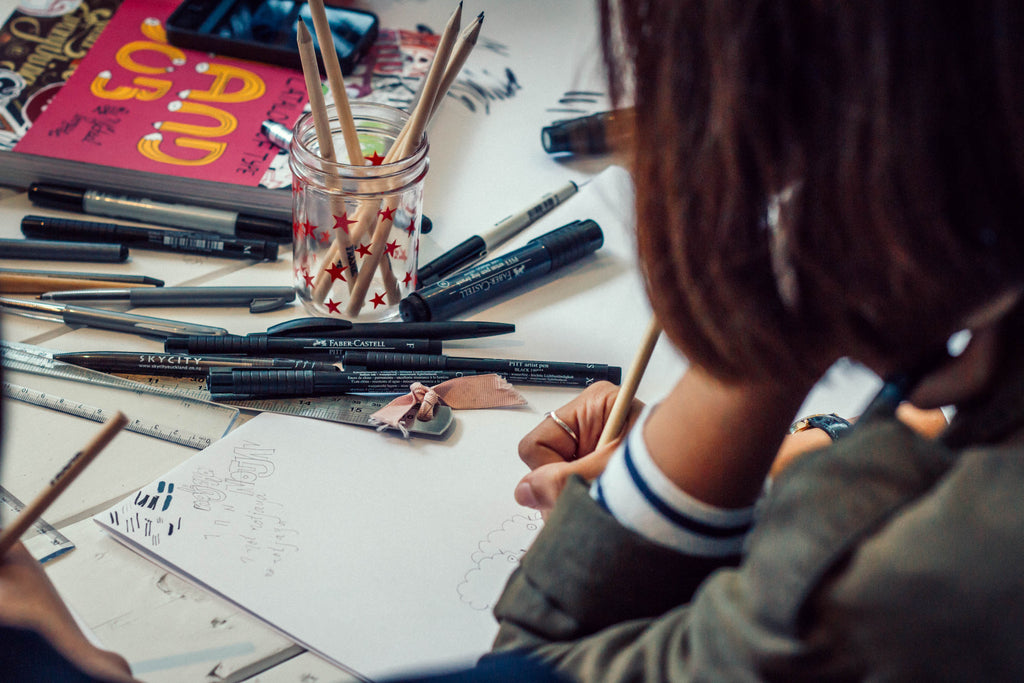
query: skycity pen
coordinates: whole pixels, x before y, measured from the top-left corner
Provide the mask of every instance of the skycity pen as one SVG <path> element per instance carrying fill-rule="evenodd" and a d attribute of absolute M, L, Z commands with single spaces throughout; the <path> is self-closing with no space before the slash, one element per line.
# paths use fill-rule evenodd
<path fill-rule="evenodd" d="M 168 287 L 149 289 L 92 289 L 65 291 L 52 291 L 41 295 L 39 299 L 59 302 L 76 301 L 126 301 L 132 306 L 247 306 L 254 314 L 278 309 L 294 301 L 295 293 L 293 287 L 240 287 Z"/>
<path fill-rule="evenodd" d="M 418 287 L 424 287 L 440 280 L 445 276 L 473 264 L 499 245 L 511 238 L 575 194 L 578 190 L 577 184 L 572 181 L 552 192 L 545 195 L 528 207 L 503 219 L 494 225 L 488 232 L 473 236 L 418 269 L 417 276 Z"/>
<path fill-rule="evenodd" d="M 56 239 L 116 243 L 144 249 L 190 253 L 219 257 L 275 261 L 278 256 L 278 244 L 274 241 L 245 239 L 213 233 L 129 226 L 111 223 L 28 215 L 21 220 L 21 228 L 24 236 L 46 240 Z"/>
<path fill-rule="evenodd" d="M 338 367 L 330 363 L 310 360 L 271 358 L 249 358 L 218 356 L 199 356 L 159 353 L 115 352 L 75 352 L 53 354 L 55 360 L 103 372 L 112 373 L 186 377 L 206 375 L 211 368 L 279 369 L 337 371 Z"/>
<path fill-rule="evenodd" d="M 0 297 L 0 311 L 51 321 L 62 322 L 68 325 L 78 325 L 93 328 L 110 330 L 164 338 L 189 335 L 227 335 L 226 329 L 216 327 L 100 309 L 37 301 L 29 301 Z"/>
<path fill-rule="evenodd" d="M 438 340 L 373 338 L 369 339 L 337 338 L 305 338 L 277 337 L 264 334 L 251 334 L 246 336 L 234 335 L 210 336 L 179 336 L 165 339 L 165 352 L 180 354 L 276 357 L 341 358 L 346 351 L 359 350 L 399 351 L 409 353 L 440 353 L 442 342 Z"/>

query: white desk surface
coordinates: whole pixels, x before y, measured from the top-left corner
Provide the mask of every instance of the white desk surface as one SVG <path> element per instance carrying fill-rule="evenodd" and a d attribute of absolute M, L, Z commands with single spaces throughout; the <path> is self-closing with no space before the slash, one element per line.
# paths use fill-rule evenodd
<path fill-rule="evenodd" d="M 546 156 L 539 143 L 540 128 L 563 115 L 552 112 L 567 91 L 600 91 L 595 18 L 589 0 L 550 2 L 546 0 L 480 0 L 465 5 L 466 17 L 485 10 L 484 38 L 503 45 L 474 55 L 477 69 L 511 68 L 521 89 L 506 97 L 490 101 L 488 113 L 448 101 L 430 132 L 430 169 L 426 186 L 425 213 L 434 220 L 435 230 L 424 238 L 420 256 L 425 261 L 570 179 L 580 182 L 593 178 L 611 162 L 607 157 L 562 163 Z M 77 550 L 49 564 L 48 571 L 77 614 L 102 643 L 126 656 L 138 677 L 148 681 L 259 681 L 269 683 L 352 680 L 349 676 L 309 654 L 298 654 L 287 639 L 221 600 L 161 570 L 105 536 L 82 511 L 63 515 L 62 532 L 76 543 Z M 567 360 L 628 365 L 650 314 L 634 266 L 629 188 L 623 172 L 614 169 L 510 243 L 509 248 L 576 218 L 595 218 L 606 231 L 606 244 L 597 254 L 519 293 L 472 312 L 466 319 L 516 322 L 515 335 L 448 344 L 446 349 L 458 354 L 529 359 Z M 143 273 L 165 279 L 168 285 L 291 284 L 290 256 L 273 263 L 257 263 L 134 250 L 129 264 L 55 264 L 0 259 L 0 266 Z M 471 450 L 495 461 L 494 476 L 507 481 L 508 496 L 526 469 L 516 458 L 516 440 L 552 410 L 569 400 L 577 390 L 522 387 L 530 406 L 502 414 L 503 430 L 491 430 L 493 410 L 458 412 L 456 431 L 446 442 L 453 449 Z M 42 449 L 69 454 L 94 432 L 95 424 L 10 402 L 6 408 L 4 459 L 24 463 L 17 455 Z M 159 340 L 89 329 L 73 330 L 58 324 L 9 315 L 3 317 L 3 338 L 67 350 L 163 350 Z M 150 482 L 195 451 L 138 435 L 121 434 L 96 465 L 128 490 Z M 855 368 L 840 366 L 814 391 L 803 411 L 855 414 L 875 387 L 877 379 Z M 281 311 L 253 316 L 241 309 L 148 309 L 135 312 L 224 326 L 234 333 L 258 332 L 279 321 L 307 315 L 298 304 Z M 443 26 L 453 2 L 384 0 L 367 4 L 380 15 L 384 27 Z M 659 344 L 638 393 L 645 400 L 658 400 L 679 377 L 685 362 L 664 341 Z M 20 218 L 27 213 L 65 215 L 32 207 L 24 194 L 10 193 L 0 201 L 0 237 L 18 237 Z M 259 673 L 274 656 L 292 658 Z M 600 101 L 587 105 L 588 113 L 604 108 Z"/>

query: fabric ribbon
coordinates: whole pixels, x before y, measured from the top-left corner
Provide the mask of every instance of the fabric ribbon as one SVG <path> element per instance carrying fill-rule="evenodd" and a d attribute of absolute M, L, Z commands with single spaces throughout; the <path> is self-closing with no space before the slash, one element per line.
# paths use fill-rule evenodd
<path fill-rule="evenodd" d="M 411 385 L 409 394 L 397 398 L 371 415 L 371 421 L 380 425 L 379 429 L 390 427 L 400 430 L 406 438 L 409 434 L 406 425 L 413 419 L 428 421 L 433 417 L 434 407 L 439 404 L 446 405 L 454 409 L 473 409 L 522 405 L 527 403 L 521 394 L 501 376 L 496 374 L 483 374 L 466 376 L 447 380 L 433 387 L 428 387 L 418 382 Z"/>

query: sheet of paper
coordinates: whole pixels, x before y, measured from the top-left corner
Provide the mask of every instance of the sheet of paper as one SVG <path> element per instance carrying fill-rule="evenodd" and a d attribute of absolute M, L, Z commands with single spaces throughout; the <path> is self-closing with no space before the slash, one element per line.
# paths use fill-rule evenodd
<path fill-rule="evenodd" d="M 502 408 L 470 422 L 448 441 L 404 440 L 368 430 L 286 416 L 263 414 L 95 519 L 143 553 L 229 599 L 330 660 L 374 679 L 406 670 L 467 663 L 487 650 L 497 629 L 490 611 L 504 584 L 541 524 L 537 513 L 516 506 L 510 492 L 523 467 L 512 451 L 519 437 L 536 422 L 530 411 Z M 481 446 L 502 443 L 507 449 Z"/>

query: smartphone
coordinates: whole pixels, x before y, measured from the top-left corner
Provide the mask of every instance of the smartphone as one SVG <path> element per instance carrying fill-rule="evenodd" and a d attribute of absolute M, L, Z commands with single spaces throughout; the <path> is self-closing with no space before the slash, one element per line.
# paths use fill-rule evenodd
<path fill-rule="evenodd" d="M 300 0 L 185 0 L 170 16 L 166 25 L 168 40 L 173 46 L 283 65 L 301 69 L 296 37 L 298 21 L 305 21 L 319 49 L 308 4 Z M 343 73 L 348 74 L 373 43 L 378 34 L 379 22 L 375 13 L 354 9 L 326 6 L 326 13 Z"/>

